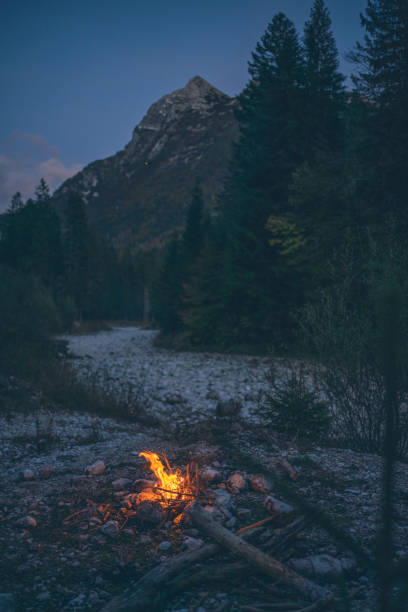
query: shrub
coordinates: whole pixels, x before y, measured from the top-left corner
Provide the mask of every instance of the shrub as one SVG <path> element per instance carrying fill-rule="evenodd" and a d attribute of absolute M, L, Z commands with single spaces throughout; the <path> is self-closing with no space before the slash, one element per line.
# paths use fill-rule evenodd
<path fill-rule="evenodd" d="M 337 261 L 336 276 L 332 285 L 322 290 L 315 302 L 304 309 L 299 320 L 302 333 L 302 343 L 314 365 L 312 369 L 315 389 L 328 401 L 333 413 L 333 432 L 338 441 L 357 450 L 368 452 L 383 452 L 386 420 L 386 366 L 384 339 L 384 331 L 389 325 L 390 316 L 386 311 L 386 296 L 391 291 L 399 295 L 397 352 L 398 356 L 398 370 L 395 374 L 397 403 L 396 426 L 397 431 L 396 452 L 401 457 L 408 453 L 408 301 L 408 283 L 406 275 L 408 250 L 396 240 L 386 248 L 379 248 L 368 240 L 364 259 L 356 264 L 355 254 L 345 252 L 343 261 Z"/>
<path fill-rule="evenodd" d="M 330 418 L 328 404 L 320 399 L 315 391 L 310 388 L 310 380 L 303 366 L 292 366 L 283 368 L 272 367 L 267 374 L 267 380 L 270 385 L 260 412 L 275 430 L 287 436 L 298 436 L 305 439 L 318 440 L 328 433 L 330 426 Z"/>

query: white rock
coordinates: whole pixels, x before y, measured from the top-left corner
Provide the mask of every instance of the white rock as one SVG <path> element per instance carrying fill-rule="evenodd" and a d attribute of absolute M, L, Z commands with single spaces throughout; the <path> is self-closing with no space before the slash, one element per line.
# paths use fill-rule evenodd
<path fill-rule="evenodd" d="M 132 481 L 130 479 L 124 478 L 119 478 L 112 482 L 112 485 L 115 490 L 120 490 L 125 488 L 130 485 Z"/>
<path fill-rule="evenodd" d="M 114 520 L 110 520 L 105 523 L 100 529 L 100 530 L 103 534 L 108 536 L 111 537 L 115 537 L 119 532 L 119 524 L 118 522 Z"/>
<path fill-rule="evenodd" d="M 266 493 L 270 491 L 272 487 L 271 486 L 271 482 L 264 476 L 260 474 L 254 475 L 249 477 L 250 486 L 254 491 L 262 493 Z"/>
<path fill-rule="evenodd" d="M 40 477 L 46 479 L 50 477 L 54 470 L 53 466 L 47 465 L 40 470 Z"/>
<path fill-rule="evenodd" d="M 31 470 L 29 469 L 25 469 L 22 474 L 24 479 L 27 480 L 34 480 L 36 477 L 35 473 Z"/>
<path fill-rule="evenodd" d="M 183 537 L 183 545 L 185 549 L 191 550 L 197 548 L 198 548 L 203 544 L 203 540 L 196 538 L 188 536 Z"/>
<path fill-rule="evenodd" d="M 105 463 L 101 460 L 97 460 L 96 462 L 86 468 L 86 472 L 91 476 L 95 476 L 103 474 L 106 468 Z"/>
<path fill-rule="evenodd" d="M 231 503 L 231 494 L 227 491 L 223 489 L 218 489 L 216 490 L 215 499 L 215 503 L 219 506 L 223 506 L 228 507 Z"/>
<path fill-rule="evenodd" d="M 270 495 L 265 498 L 264 504 L 268 511 L 272 514 L 281 515 L 285 515 L 289 516 L 294 512 L 294 508 L 290 505 Z"/>
<path fill-rule="evenodd" d="M 237 472 L 235 473 L 229 477 L 228 481 L 228 485 L 233 489 L 237 489 L 239 491 L 245 489 L 246 485 L 246 481 L 242 475 Z"/>
<path fill-rule="evenodd" d="M 214 482 L 218 482 L 221 478 L 221 476 L 220 472 L 214 469 L 210 468 L 206 468 L 200 472 L 200 479 L 203 483 L 208 484 Z"/>
<path fill-rule="evenodd" d="M 170 542 L 168 541 L 163 541 L 158 545 L 158 549 L 161 551 L 165 551 L 169 550 L 172 546 Z"/>
<path fill-rule="evenodd" d="M 288 563 L 292 568 L 308 577 L 315 578 L 317 577 L 324 578 L 329 581 L 337 579 L 343 572 L 352 568 L 355 564 L 349 559 L 341 559 L 341 560 L 326 554 L 322 554 L 299 559 L 293 559 Z"/>
<path fill-rule="evenodd" d="M 18 522 L 25 527 L 30 528 L 34 528 L 37 526 L 37 522 L 35 518 L 29 515 L 24 517 Z"/>

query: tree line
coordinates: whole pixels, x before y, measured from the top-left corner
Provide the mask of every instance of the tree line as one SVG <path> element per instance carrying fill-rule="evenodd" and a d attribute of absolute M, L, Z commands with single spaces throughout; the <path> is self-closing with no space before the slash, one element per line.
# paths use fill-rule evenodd
<path fill-rule="evenodd" d="M 60 327 L 69 329 L 74 321 L 92 320 L 133 319 L 140 318 L 143 310 L 143 278 L 141 261 L 128 251 L 118 254 L 114 248 L 106 243 L 91 229 L 83 202 L 80 196 L 72 194 L 62 214 L 58 214 L 53 205 L 46 182 L 42 178 L 33 198 L 23 202 L 20 192 L 14 195 L 9 209 L 0 217 L 0 274 L 3 279 L 10 278 L 10 271 L 21 278 L 21 284 L 27 287 L 26 301 L 27 317 L 30 317 L 30 302 L 33 298 L 33 282 L 43 295 L 47 294 L 49 303 L 54 304 L 56 317 L 60 322 Z"/>
<path fill-rule="evenodd" d="M 348 57 L 354 63 L 353 88 L 345 88 L 345 78 L 339 70 L 339 58 L 329 12 L 323 0 L 315 0 L 301 36 L 286 14 L 275 15 L 255 49 L 249 64 L 249 82 L 238 99 L 239 136 L 228 176 L 218 202 L 218 215 L 206 214 L 199 185 L 194 192 L 184 232 L 169 245 L 153 288 L 153 314 L 164 334 L 180 337 L 186 344 L 227 347 L 236 346 L 272 346 L 284 348 L 292 347 L 306 308 L 322 302 L 347 281 L 346 312 L 365 312 L 368 318 L 374 318 L 371 292 L 390 273 L 402 282 L 407 270 L 403 265 L 408 217 L 406 178 L 408 174 L 408 3 L 404 0 L 369 0 L 361 20 L 365 35 Z"/>

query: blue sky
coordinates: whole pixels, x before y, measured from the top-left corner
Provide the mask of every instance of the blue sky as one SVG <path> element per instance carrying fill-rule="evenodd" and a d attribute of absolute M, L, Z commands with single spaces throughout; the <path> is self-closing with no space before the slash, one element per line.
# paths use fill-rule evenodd
<path fill-rule="evenodd" d="M 70 0 L 22 0 L 18 3 L 3 0 L 0 33 L 0 210 L 6 206 L 12 193 L 20 189 L 27 198 L 43 173 L 53 187 L 87 163 L 115 153 L 129 141 L 133 129 L 153 102 L 166 93 L 185 85 L 189 78 L 198 74 L 229 95 L 237 95 L 248 80 L 247 65 L 252 50 L 276 12 L 284 11 L 301 32 L 313 0 L 183 0 L 143 2 L 136 0 Z M 343 58 L 362 35 L 358 14 L 366 7 L 366 0 L 327 0 L 340 53 L 343 73 L 349 74 L 352 68 Z"/>

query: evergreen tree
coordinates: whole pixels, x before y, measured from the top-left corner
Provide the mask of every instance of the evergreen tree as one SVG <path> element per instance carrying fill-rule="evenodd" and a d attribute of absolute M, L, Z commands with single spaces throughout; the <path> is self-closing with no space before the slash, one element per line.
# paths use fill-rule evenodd
<path fill-rule="evenodd" d="M 280 12 L 272 20 L 253 54 L 249 69 L 252 79 L 240 97 L 240 109 L 239 114 L 241 136 L 235 152 L 230 179 L 222 203 L 222 221 L 226 238 L 226 249 L 224 261 L 224 278 L 220 299 L 224 305 L 224 336 L 239 343 L 277 340 L 289 325 L 289 307 L 282 308 L 282 272 L 276 265 L 276 254 L 269 244 L 269 236 L 266 226 L 269 215 L 279 216 L 287 211 L 288 187 L 292 173 L 303 160 L 305 147 L 302 129 L 304 98 L 304 68 L 301 48 L 294 24 Z"/>
<path fill-rule="evenodd" d="M 84 316 L 87 310 L 89 303 L 88 297 L 89 283 L 89 232 L 87 215 L 84 204 L 80 196 L 72 194 L 69 199 L 65 210 L 66 222 L 66 229 L 64 239 L 64 247 L 68 294 L 72 297 L 77 308 L 80 319 Z"/>
<path fill-rule="evenodd" d="M 35 191 L 35 198 L 37 202 L 45 202 L 50 200 L 50 192 L 49 187 L 44 178 L 40 178 L 40 182 Z"/>
<path fill-rule="evenodd" d="M 406 177 L 408 173 L 408 4 L 406 0 L 368 0 L 364 15 L 361 15 L 361 22 L 366 31 L 364 42 L 356 45 L 355 52 L 351 54 L 351 58 L 357 65 L 360 71 L 353 77 L 358 93 L 367 100 L 370 115 L 367 131 L 365 147 L 366 160 L 373 170 L 368 183 L 366 197 L 367 201 L 375 204 L 371 221 L 380 225 L 390 212 L 401 222 L 401 229 L 405 232 L 408 226 L 408 213 L 406 203 Z"/>
<path fill-rule="evenodd" d="M 153 291 L 153 315 L 160 328 L 166 333 L 173 333 L 180 330 L 181 324 L 180 313 L 182 306 L 182 302 L 181 298 L 184 273 L 185 269 L 181 245 L 181 241 L 176 237 L 171 242 L 164 253 L 162 263 L 159 269 L 157 278 L 154 284 Z"/>
<path fill-rule="evenodd" d="M 345 99 L 343 82 L 345 77 L 339 72 L 339 59 L 335 39 L 331 29 L 331 18 L 323 0 L 315 0 L 310 13 L 310 18 L 305 24 L 303 42 L 304 46 L 306 99 L 305 116 L 306 137 L 309 144 L 309 159 L 313 159 L 317 150 L 338 147 L 340 143 L 341 131 L 340 113 L 344 106 Z"/>
<path fill-rule="evenodd" d="M 24 205 L 19 192 L 13 196 L 10 208 L 3 216 L 1 250 L 1 260 L 16 269 L 35 276 L 52 291 L 54 298 L 57 297 L 63 271 L 61 233 L 59 218 L 51 204 L 48 187 L 43 178 L 36 192 L 36 201 L 29 199 Z"/>
<path fill-rule="evenodd" d="M 202 188 L 197 184 L 194 189 L 192 195 L 192 199 L 187 214 L 186 223 L 182 238 L 182 249 L 187 265 L 194 262 L 200 252 L 203 242 L 203 218 L 204 210 Z"/>
<path fill-rule="evenodd" d="M 10 206 L 8 210 L 11 212 L 15 212 L 20 209 L 24 206 L 24 204 L 21 193 L 18 190 L 12 197 Z"/>

